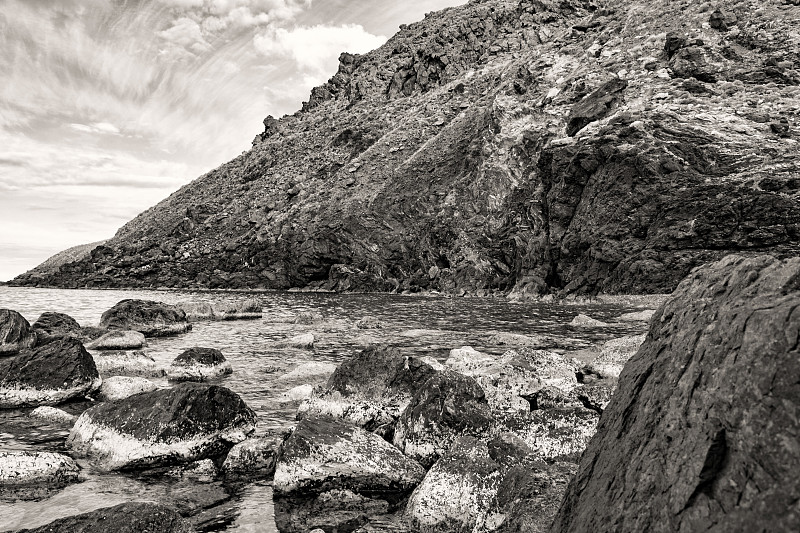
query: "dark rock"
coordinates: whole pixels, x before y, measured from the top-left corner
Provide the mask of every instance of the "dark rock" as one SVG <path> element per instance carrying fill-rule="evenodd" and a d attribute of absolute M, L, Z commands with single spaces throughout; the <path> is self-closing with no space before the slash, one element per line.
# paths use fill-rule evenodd
<path fill-rule="evenodd" d="M 429 365 L 416 357 L 403 356 L 397 348 L 379 347 L 370 347 L 340 364 L 329 378 L 325 387 L 314 391 L 311 397 L 299 406 L 298 417 L 325 415 L 340 417 L 366 429 L 372 431 L 381 426 L 392 425 L 409 403 L 412 397 L 436 371 Z"/>
<path fill-rule="evenodd" d="M 45 343 L 59 337 L 70 336 L 81 340 L 85 339 L 80 325 L 75 319 L 66 314 L 54 312 L 44 312 L 32 326 L 37 335 L 39 345 Z"/>
<path fill-rule="evenodd" d="M 474 379 L 452 371 L 443 371 L 436 374 L 423 384 L 401 415 L 396 426 L 393 441 L 395 445 L 407 455 L 414 458 L 426 467 L 430 467 L 450 446 L 458 436 L 478 436 L 489 428 L 491 421 L 490 409 L 483 391 Z"/>
<path fill-rule="evenodd" d="M 788 120 L 786 117 L 782 117 L 778 120 L 775 120 L 770 123 L 770 128 L 772 132 L 780 137 L 786 138 L 790 138 L 790 125 Z"/>
<path fill-rule="evenodd" d="M 130 502 L 56 520 L 38 528 L 27 530 L 23 530 L 19 533 L 107 533 L 111 531 L 115 533 L 193 533 L 193 529 L 177 512 L 167 507 L 152 503 Z"/>
<path fill-rule="evenodd" d="M 23 349 L 30 348 L 34 346 L 37 340 L 36 334 L 26 319 L 16 311 L 5 309 L 0 309 L 0 356 L 14 354 Z"/>
<path fill-rule="evenodd" d="M 800 259 L 778 260 L 768 256 L 750 258 L 732 256 L 700 268 L 685 279 L 653 318 L 647 340 L 621 373 L 618 390 L 602 417 L 597 434 L 583 455 L 577 475 L 571 483 L 552 531 L 578 533 L 585 531 L 793 531 L 800 529 L 800 514 L 795 511 L 800 491 L 799 423 L 796 414 L 800 405 L 797 377 L 800 373 L 797 341 L 800 330 Z"/>
<path fill-rule="evenodd" d="M 104 470 L 118 470 L 182 464 L 205 458 L 223 456 L 231 446 L 245 439 L 255 426 L 255 415 L 237 394 L 223 387 L 190 383 L 184 383 L 171 388 L 138 394 L 117 402 L 100 404 L 85 411 L 78 419 L 69 436 L 68 443 L 76 453 L 89 456 Z"/>
<path fill-rule="evenodd" d="M 82 397 L 100 387 L 101 381 L 94 360 L 78 340 L 71 338 L 60 338 L 47 344 L 22 352 L 13 358 L 0 361 L 0 408 L 9 408 L 25 406 L 55 405 L 74 398 Z"/>
<path fill-rule="evenodd" d="M 159 337 L 183 333 L 191 329 L 191 325 L 187 321 L 185 312 L 177 307 L 159 302 L 127 299 L 121 301 L 104 313 L 101 318 L 100 327 L 112 330 L 132 330 L 141 332 L 147 337 Z"/>
<path fill-rule="evenodd" d="M 723 59 L 706 47 L 700 46 L 686 46 L 677 51 L 669 62 L 675 77 L 687 79 L 694 78 L 700 81 L 708 83 L 715 83 L 722 76 L 726 69 Z"/>
<path fill-rule="evenodd" d="M 669 59 L 680 49 L 686 44 L 687 38 L 683 35 L 679 33 L 675 32 L 669 32 L 666 36 L 665 44 L 664 49 Z"/>
<path fill-rule="evenodd" d="M 199 348 L 195 347 L 184 351 L 174 359 L 167 373 L 168 380 L 177 381 L 204 381 L 227 375 L 232 373 L 232 367 L 219 350 L 211 348 Z"/>
<path fill-rule="evenodd" d="M 222 470 L 226 476 L 257 476 L 261 478 L 271 478 L 274 474 L 277 458 L 284 440 L 283 436 L 272 436 L 259 438 L 250 438 L 233 446 L 228 453 L 222 466 Z"/>
<path fill-rule="evenodd" d="M 621 97 L 621 93 L 627 88 L 628 83 L 626 80 L 615 77 L 602 85 L 596 90 L 585 97 L 578 103 L 574 105 L 567 120 L 566 131 L 567 135 L 574 136 L 577 132 L 590 123 L 601 119 L 608 115 L 617 104 Z"/>

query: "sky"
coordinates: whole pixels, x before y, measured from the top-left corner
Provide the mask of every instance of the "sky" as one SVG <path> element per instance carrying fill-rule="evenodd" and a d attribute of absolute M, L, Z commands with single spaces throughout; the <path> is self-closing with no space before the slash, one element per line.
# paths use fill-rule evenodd
<path fill-rule="evenodd" d="M 403 24 L 421 19 L 426 12 L 461 4 L 464 0 L 131 0 L 0 0 L 0 280 L 8 280 L 66 248 L 110 238 L 124 223 L 195 178 L 249 149 L 254 136 L 263 130 L 262 118 L 294 113 L 307 98 L 311 88 L 322 83 L 336 72 L 340 52 L 363 53 L 382 45 Z"/>

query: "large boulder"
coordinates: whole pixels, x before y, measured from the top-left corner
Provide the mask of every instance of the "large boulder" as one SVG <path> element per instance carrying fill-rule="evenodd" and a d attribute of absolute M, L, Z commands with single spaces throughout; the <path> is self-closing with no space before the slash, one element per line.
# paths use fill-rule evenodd
<path fill-rule="evenodd" d="M 111 531 L 115 533 L 146 533 L 150 532 L 167 533 L 194 533 L 194 528 L 173 509 L 155 503 L 130 502 L 81 514 L 58 519 L 38 528 L 20 531 L 19 533 L 107 533 Z"/>
<path fill-rule="evenodd" d="M 276 524 L 281 532 L 305 532 L 317 527 L 335 531 L 350 531 L 367 520 L 369 516 L 393 510 L 422 479 L 425 473 L 423 468 L 380 437 L 342 420 L 328 417 L 302 419 L 285 442 L 277 463 L 274 480 Z"/>
<path fill-rule="evenodd" d="M 495 498 L 502 477 L 501 466 L 490 457 L 487 444 L 473 437 L 460 437 L 451 447 L 432 467 L 410 497 L 406 510 L 406 516 L 415 531 L 423 533 L 469 533 L 475 531 L 480 531 L 484 528 L 488 512 Z"/>
<path fill-rule="evenodd" d="M 185 312 L 178 307 L 159 302 L 131 299 L 127 299 L 119 302 L 101 315 L 100 327 L 112 330 L 132 330 L 140 332 L 147 337 L 156 337 L 173 335 L 183 333 L 191 329 L 191 325 L 188 323 Z"/>
<path fill-rule="evenodd" d="M 82 397 L 100 387 L 101 380 L 93 359 L 77 339 L 65 337 L 32 349 L 24 351 L 13 358 L 0 361 L 0 408 L 10 408 L 26 406 L 55 405 L 74 398 Z"/>
<path fill-rule="evenodd" d="M 624 367 L 617 392 L 603 414 L 598 429 L 583 457 L 553 526 L 552 532 L 629 531 L 800 531 L 800 513 L 797 506 L 800 495 L 800 420 L 797 415 L 800 405 L 798 338 L 800 334 L 800 257 L 781 261 L 769 256 L 751 258 L 732 256 L 694 270 L 653 317 L 646 341 Z"/>
<path fill-rule="evenodd" d="M 22 315 L 15 311 L 7 309 L 0 309 L 0 355 L 11 355 L 19 352 L 20 350 L 33 347 L 36 343 L 37 339 L 36 334 L 28 322 Z"/>
<path fill-rule="evenodd" d="M 484 392 L 473 378 L 451 371 L 443 371 L 435 374 L 423 384 L 401 415 L 395 427 L 393 442 L 399 449 L 425 466 L 430 467 L 452 444 L 458 436 L 478 436 L 488 430 L 491 424 L 491 413 Z"/>
<path fill-rule="evenodd" d="M 67 442 L 76 453 L 89 456 L 104 470 L 120 470 L 188 463 L 200 459 L 224 455 L 232 445 L 242 441 L 255 427 L 255 414 L 237 394 L 223 387 L 183 382 L 173 388 L 141 393 L 116 402 L 100 404 L 85 411 L 75 423 Z"/>
<path fill-rule="evenodd" d="M 432 367 L 418 358 L 403 356 L 397 348 L 369 347 L 340 364 L 329 378 L 325 387 L 314 391 L 311 397 L 299 406 L 298 417 L 325 415 L 340 417 L 371 431 L 388 424 L 392 426 L 418 389 L 436 372 Z"/>
<path fill-rule="evenodd" d="M 518 413 L 496 419 L 491 430 L 493 434 L 511 433 L 517 436 L 528 445 L 536 458 L 544 460 L 559 460 L 576 462 L 596 431 L 599 415 L 596 410 L 576 406 L 574 407 L 558 407 L 532 411 L 528 413 Z"/>
<path fill-rule="evenodd" d="M 167 370 L 167 378 L 172 381 L 195 381 L 200 382 L 224 376 L 232 373 L 232 367 L 219 350 L 212 348 L 205 348 L 195 347 L 186 350 L 176 357 Z"/>
<path fill-rule="evenodd" d="M 73 318 L 66 314 L 54 312 L 43 312 L 32 326 L 37 335 L 37 343 L 42 344 L 48 342 L 56 338 L 67 336 L 71 336 L 84 341 L 84 336 L 80 324 Z"/>

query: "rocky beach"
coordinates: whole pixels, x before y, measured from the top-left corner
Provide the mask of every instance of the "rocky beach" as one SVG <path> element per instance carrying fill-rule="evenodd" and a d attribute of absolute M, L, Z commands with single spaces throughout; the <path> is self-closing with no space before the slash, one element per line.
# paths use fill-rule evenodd
<path fill-rule="evenodd" d="M 364 54 L 341 53 L 338 70 L 294 115 L 264 119 L 264 130 L 241 156 L 198 178 L 126 224 L 110 240 L 67 250 L 0 288 L 0 530 L 97 533 L 107 531 L 337 533 L 797 532 L 800 528 L 800 233 L 798 116 L 800 111 L 800 1 L 788 0 L 706 2 L 567 0 L 473 0 L 401 27 L 383 46 Z"/>

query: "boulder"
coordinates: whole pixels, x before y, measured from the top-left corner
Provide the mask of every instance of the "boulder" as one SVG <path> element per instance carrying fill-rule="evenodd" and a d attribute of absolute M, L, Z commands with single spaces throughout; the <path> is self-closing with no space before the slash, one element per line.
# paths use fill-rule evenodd
<path fill-rule="evenodd" d="M 296 324 L 307 325 L 311 325 L 318 322 L 321 322 L 324 318 L 322 314 L 317 312 L 311 311 L 306 311 L 298 313 L 294 318 L 292 323 Z"/>
<path fill-rule="evenodd" d="M 174 359 L 167 371 L 167 378 L 172 381 L 196 381 L 200 382 L 221 377 L 232 373 L 232 367 L 219 350 L 211 348 L 201 348 L 195 347 L 184 351 Z"/>
<path fill-rule="evenodd" d="M 81 514 L 58 519 L 38 528 L 20 531 L 20 533 L 107 533 L 111 531 L 115 533 L 146 533 L 150 532 L 167 533 L 194 533 L 194 528 L 175 511 L 170 508 L 158 504 L 138 502 L 130 502 L 110 507 L 104 508 Z"/>
<path fill-rule="evenodd" d="M 128 352 L 124 351 L 118 351 L 114 352 L 106 352 L 95 356 L 94 359 L 99 373 L 104 376 L 115 376 L 119 375 L 126 376 L 155 377 L 162 377 L 166 375 L 166 370 L 157 363 L 154 358 L 139 351 Z"/>
<path fill-rule="evenodd" d="M 371 431 L 385 425 L 392 426 L 418 389 L 436 372 L 431 366 L 414 357 L 404 357 L 397 348 L 379 347 L 369 347 L 339 365 L 328 380 L 325 387 L 314 390 L 311 397 L 299 406 L 298 417 L 326 415 L 342 418 Z"/>
<path fill-rule="evenodd" d="M 315 341 L 314 333 L 308 332 L 307 333 L 296 335 L 288 338 L 284 341 L 280 342 L 279 346 L 291 347 L 301 349 L 313 349 Z"/>
<path fill-rule="evenodd" d="M 281 394 L 281 400 L 287 402 L 291 402 L 307 400 L 311 398 L 314 390 L 314 386 L 310 384 L 306 384 L 302 385 L 298 385 Z"/>
<path fill-rule="evenodd" d="M 599 327 L 608 326 L 608 324 L 602 321 L 595 319 L 584 314 L 578 314 L 570 323 L 569 325 L 575 327 Z"/>
<path fill-rule="evenodd" d="M 553 533 L 599 531 L 800 531 L 800 514 L 796 505 L 800 497 L 800 420 L 797 415 L 800 405 L 798 340 L 800 331 L 800 258 L 779 260 L 769 256 L 753 257 L 730 256 L 692 271 L 654 316 L 646 341 L 626 365 L 619 379 L 619 388 L 601 418 L 597 433 L 582 457 L 577 475 L 571 482 L 552 529 Z"/>
<path fill-rule="evenodd" d="M 29 416 L 32 418 L 44 421 L 50 422 L 67 424 L 71 426 L 78 417 L 60 409 L 49 406 L 40 406 L 31 411 Z"/>
<path fill-rule="evenodd" d="M 54 485 L 63 486 L 78 481 L 80 469 L 76 463 L 69 457 L 58 453 L 46 452 L 11 451 L 0 451 L 0 492 L 3 487 L 26 485 Z"/>
<path fill-rule="evenodd" d="M 329 531 L 350 531 L 366 521 L 369 516 L 393 511 L 403 499 L 422 479 L 425 473 L 423 468 L 380 437 L 344 421 L 328 417 L 303 419 L 284 443 L 274 474 L 275 516 L 279 531 L 287 532 L 306 532 L 315 527 L 321 527 Z"/>
<path fill-rule="evenodd" d="M 15 311 L 7 309 L 0 309 L 0 356 L 18 353 L 20 350 L 32 348 L 36 343 L 37 339 L 36 334 L 28 322 L 22 315 Z"/>
<path fill-rule="evenodd" d="M 431 468 L 409 498 L 405 515 L 415 531 L 422 533 L 469 533 L 483 530 L 489 510 L 495 498 L 502 477 L 500 465 L 491 458 L 486 443 L 472 437 L 461 437 L 455 441 L 451 447 Z"/>
<path fill-rule="evenodd" d="M 157 385 L 147 379 L 140 377 L 113 376 L 104 379 L 98 394 L 99 399 L 106 401 L 114 401 L 121 400 L 130 396 L 144 392 L 148 392 L 158 389 Z"/>
<path fill-rule="evenodd" d="M 213 320 L 215 316 L 214 306 L 208 302 L 189 302 L 180 304 L 179 306 L 184 312 L 188 321 L 209 320 Z"/>
<path fill-rule="evenodd" d="M 156 337 L 173 335 L 183 333 L 191 329 L 191 325 L 187 321 L 185 312 L 178 307 L 159 302 L 131 299 L 121 301 L 101 315 L 100 327 L 111 330 L 133 330 L 141 333 L 148 337 Z"/>
<path fill-rule="evenodd" d="M 139 349 L 146 345 L 145 337 L 141 332 L 130 330 L 122 330 L 118 331 L 111 331 L 92 341 L 86 345 L 86 349 L 103 350 L 120 350 Z"/>
<path fill-rule="evenodd" d="M 478 436 L 485 432 L 491 424 L 491 412 L 483 391 L 473 378 L 449 370 L 436 373 L 422 385 L 398 419 L 394 433 L 393 442 L 399 449 L 425 466 L 430 467 L 452 444 L 458 436 Z"/>
<path fill-rule="evenodd" d="M 59 337 L 70 336 L 74 337 L 80 340 L 85 340 L 80 324 L 73 318 L 66 314 L 54 312 L 44 312 L 37 320 L 32 327 L 36 334 L 38 343 L 43 344 Z"/>
<path fill-rule="evenodd" d="M 224 387 L 192 383 L 182 383 L 170 389 L 161 389 L 132 396 L 116 402 L 100 404 L 85 411 L 79 418 L 72 429 L 67 442 L 76 453 L 91 457 L 102 470 L 120 470 L 188 463 L 201 459 L 224 455 L 232 445 L 242 441 L 255 428 L 255 415 L 237 394 Z"/>
<path fill-rule="evenodd" d="M 221 303 L 213 307 L 213 318 L 219 320 L 250 320 L 262 318 L 262 305 L 258 299 L 252 298 L 243 301 L 239 301 L 228 303 Z"/>
<path fill-rule="evenodd" d="M 277 379 L 286 380 L 306 379 L 309 378 L 323 376 L 332 374 L 338 366 L 333 363 L 331 363 L 312 361 L 313 362 L 302 363 L 298 365 L 290 371 L 282 375 Z"/>
<path fill-rule="evenodd" d="M 445 365 L 455 371 L 474 378 L 483 389 L 490 407 L 495 411 L 512 412 L 530 410 L 529 403 L 523 398 L 529 398 L 544 386 L 553 386 L 567 392 L 577 385 L 574 366 L 558 353 L 523 348 L 509 351 L 499 357 L 482 354 L 468 346 L 452 351 Z"/>
<path fill-rule="evenodd" d="M 10 408 L 26 406 L 55 405 L 74 398 L 82 397 L 100 387 L 101 380 L 93 359 L 78 340 L 71 338 L 61 338 L 30 350 L 25 350 L 13 358 L 0 361 L 0 408 Z"/>
<path fill-rule="evenodd" d="M 614 379 L 618 378 L 626 362 L 634 355 L 645 340 L 645 335 L 632 335 L 609 340 L 604 343 L 599 354 L 580 371 L 585 376 L 594 376 L 603 379 Z M 587 380 L 584 376 L 582 379 Z"/>
<path fill-rule="evenodd" d="M 647 309 L 642 311 L 625 313 L 620 316 L 618 320 L 626 322 L 649 322 L 655 313 L 655 310 L 651 309 Z"/>
<path fill-rule="evenodd" d="M 282 435 L 257 438 L 249 438 L 233 446 L 228 453 L 222 466 L 222 471 L 227 475 L 238 475 L 266 477 L 272 477 L 275 470 L 276 460 L 283 441 Z"/>
<path fill-rule="evenodd" d="M 372 316 L 368 316 L 363 318 L 356 322 L 356 327 L 359 329 L 382 329 L 385 327 L 384 323 Z"/>

